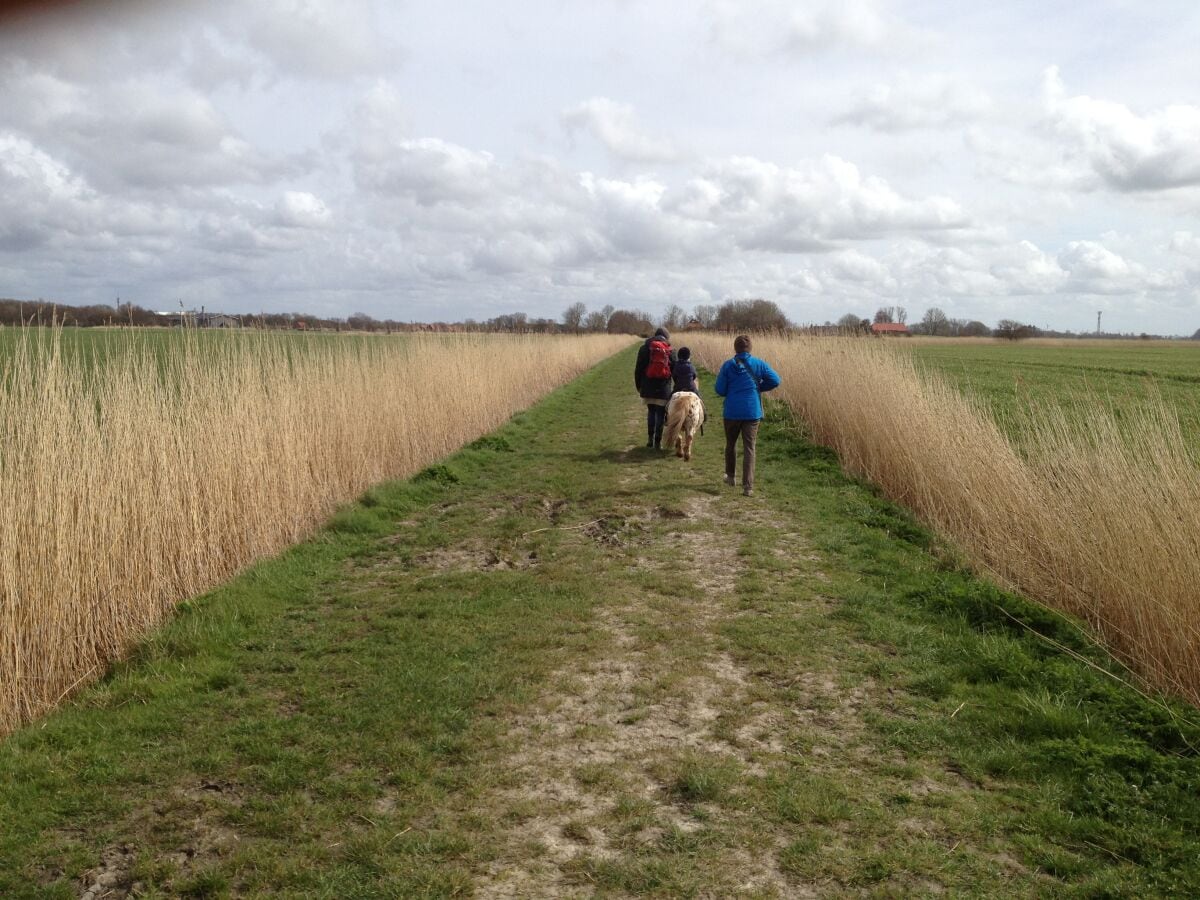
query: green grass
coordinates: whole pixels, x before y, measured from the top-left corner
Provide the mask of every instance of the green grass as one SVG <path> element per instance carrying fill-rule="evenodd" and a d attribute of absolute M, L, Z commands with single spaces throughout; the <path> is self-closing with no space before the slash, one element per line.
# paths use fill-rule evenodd
<path fill-rule="evenodd" d="M 912 342 L 907 345 L 921 363 L 945 375 L 958 389 L 982 399 L 1000 423 L 1011 430 L 1018 427 L 1022 410 L 1032 405 L 1061 405 L 1098 398 L 1121 416 L 1140 408 L 1157 395 L 1178 412 L 1187 434 L 1200 438 L 1200 342 L 1168 341 L 1111 341 L 1082 343 L 993 342 L 964 339 L 951 342 Z"/>
<path fill-rule="evenodd" d="M 136 653 L 54 715 L 0 744 L 0 897 L 75 897 L 103 859 L 143 896 L 463 896 L 500 863 L 553 870 L 561 887 L 604 895 L 771 895 L 771 884 L 744 887 L 746 872 L 776 872 L 788 891 L 896 896 L 943 889 L 953 895 L 1184 896 L 1200 893 L 1200 732 L 1194 711 L 1151 702 L 1109 676 L 1120 672 L 1066 620 L 969 576 L 937 540 L 867 486 L 844 477 L 831 453 L 814 446 L 774 407 L 761 431 L 758 493 L 751 502 L 720 486 L 719 405 L 690 466 L 642 449 L 641 411 L 629 394 L 630 351 L 591 372 L 495 433 L 407 482 L 379 486 L 337 515 L 319 536 L 187 605 Z M 593 680 L 612 670 L 636 672 L 611 716 L 589 715 L 569 733 L 535 729 L 565 703 L 599 702 Z M 533 753 L 534 773 L 564 767 L 563 785 L 594 802 L 562 805 L 523 793 L 520 753 Z M 695 744 L 666 744 L 645 760 L 638 749 L 674 714 Z M 550 820 L 575 852 L 562 864 L 533 827 Z M 679 715 L 707 689 L 713 711 L 706 725 Z M 696 567 L 682 551 L 723 553 Z M 572 758 L 609 742 L 621 752 Z M 714 683 L 717 663 L 738 674 Z"/>

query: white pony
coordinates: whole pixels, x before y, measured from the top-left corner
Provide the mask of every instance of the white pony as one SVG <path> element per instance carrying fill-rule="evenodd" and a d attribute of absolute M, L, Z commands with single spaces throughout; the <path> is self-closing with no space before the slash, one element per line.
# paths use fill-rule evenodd
<path fill-rule="evenodd" d="M 687 391 L 680 391 L 673 395 L 668 403 L 665 442 L 665 447 L 675 446 L 676 455 L 690 461 L 693 440 L 697 431 L 702 429 L 705 418 L 704 406 L 698 394 Z"/>

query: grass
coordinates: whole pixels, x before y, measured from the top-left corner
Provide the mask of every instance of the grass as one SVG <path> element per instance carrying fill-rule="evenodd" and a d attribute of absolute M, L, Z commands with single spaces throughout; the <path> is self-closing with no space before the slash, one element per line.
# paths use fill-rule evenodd
<path fill-rule="evenodd" d="M 1017 342 L 962 339 L 934 341 L 924 340 L 903 343 L 928 370 L 938 372 L 964 393 L 981 399 L 1010 436 L 1019 442 L 1027 407 L 1063 406 L 1078 402 L 1089 407 L 1098 400 L 1122 417 L 1162 400 L 1177 414 L 1189 439 L 1200 437 L 1200 343 L 1188 341 L 1070 341 L 1036 340 Z"/>
<path fill-rule="evenodd" d="M 871 481 L 956 545 L 975 568 L 1039 601 L 1078 617 L 1153 690 L 1176 694 L 1200 705 L 1200 632 L 1195 623 L 1196 585 L 1200 580 L 1200 556 L 1193 536 L 1200 528 L 1200 473 L 1194 450 L 1174 411 L 1159 397 L 1143 395 L 1135 405 L 1114 407 L 1068 394 L 1059 405 L 1026 405 L 1004 429 L 979 398 L 959 392 L 948 381 L 921 367 L 895 343 L 846 339 L 766 339 L 760 341 L 761 351 L 785 376 L 780 394 L 820 442 L 835 449 L 845 467 Z M 719 338 L 699 336 L 694 344 L 702 356 L 717 358 L 728 349 Z"/>
<path fill-rule="evenodd" d="M 337 507 L 383 479 L 409 475 L 481 435 L 628 341 L 622 337 L 517 337 L 448 335 L 342 340 L 329 336 L 113 334 L 105 338 L 36 331 L 20 331 L 0 364 L 0 635 L 0 734 L 43 713 L 103 668 L 169 613 L 175 603 L 209 588 L 313 532 Z"/>
<path fill-rule="evenodd" d="M 870 895 L 1179 896 L 1200 891 L 1199 729 L 1187 708 L 1148 700 L 1110 676 L 1121 670 L 1067 620 L 974 578 L 936 538 L 873 488 L 844 476 L 831 452 L 812 445 L 776 405 L 761 430 L 758 494 L 749 502 L 719 485 L 720 441 L 710 428 L 690 466 L 641 449 L 640 409 L 629 396 L 627 353 L 593 371 L 423 477 L 374 487 L 313 538 L 187 604 L 127 660 L 42 723 L 16 731 L 0 748 L 0 896 L 74 897 L 104 870 L 143 896 L 453 896 L 511 888 L 519 893 L 672 896 Z"/>

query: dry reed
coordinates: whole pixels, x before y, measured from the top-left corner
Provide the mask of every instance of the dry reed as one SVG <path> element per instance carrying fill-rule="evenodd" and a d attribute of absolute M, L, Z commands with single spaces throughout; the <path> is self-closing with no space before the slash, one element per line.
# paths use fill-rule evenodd
<path fill-rule="evenodd" d="M 339 506 L 381 480 L 407 476 L 486 432 L 629 342 L 625 337 L 543 337 L 442 335 L 368 339 L 234 335 L 220 341 L 174 335 L 160 347 L 131 340 L 99 361 L 70 360 L 58 340 L 22 334 L 0 365 L 0 735 L 41 714 L 161 621 L 176 602 L 209 589 L 251 563 L 309 535 Z"/>
<path fill-rule="evenodd" d="M 1102 402 L 1028 410 L 1014 446 L 981 405 L 960 394 L 935 374 L 918 371 L 910 355 L 871 338 L 756 337 L 754 353 L 768 359 L 784 379 L 777 395 L 806 423 L 816 441 L 834 449 L 848 470 L 871 481 L 960 548 L 976 567 L 1030 598 L 1082 619 L 1114 654 L 1154 688 L 1200 703 L 1200 474 L 1175 415 L 1159 401 L 1120 422 Z M 695 353 L 712 370 L 732 353 L 728 337 L 688 336 Z"/>

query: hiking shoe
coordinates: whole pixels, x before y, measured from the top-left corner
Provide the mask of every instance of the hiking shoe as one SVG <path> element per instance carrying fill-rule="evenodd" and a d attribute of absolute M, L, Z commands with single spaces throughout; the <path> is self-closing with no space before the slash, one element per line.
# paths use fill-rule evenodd
<path fill-rule="evenodd" d="M 735 479 L 733 475 L 724 475 L 724 481 L 726 485 L 733 486 L 735 485 Z"/>
<path fill-rule="evenodd" d="M 646 446 L 649 450 L 650 449 L 654 447 L 654 443 L 652 439 L 651 439 L 647 442 Z"/>
<path fill-rule="evenodd" d="M 750 497 L 754 494 L 752 488 L 748 487 L 743 487 L 743 496 Z"/>

